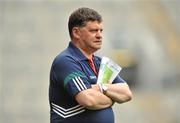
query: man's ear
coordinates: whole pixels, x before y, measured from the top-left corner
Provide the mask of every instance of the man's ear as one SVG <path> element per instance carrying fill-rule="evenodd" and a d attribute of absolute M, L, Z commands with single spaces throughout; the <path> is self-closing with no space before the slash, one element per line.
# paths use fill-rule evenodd
<path fill-rule="evenodd" d="M 72 32 L 73 37 L 79 39 L 80 35 L 80 33 L 78 27 L 73 27 Z"/>

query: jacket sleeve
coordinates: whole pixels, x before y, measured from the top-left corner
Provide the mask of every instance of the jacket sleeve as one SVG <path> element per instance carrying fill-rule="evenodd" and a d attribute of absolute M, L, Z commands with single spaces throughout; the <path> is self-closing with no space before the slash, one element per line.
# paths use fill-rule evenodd
<path fill-rule="evenodd" d="M 58 59 L 55 63 L 54 69 L 55 69 L 56 76 L 58 84 L 58 85 L 63 86 L 66 91 L 73 97 L 78 93 L 89 88 L 91 88 L 91 84 L 88 82 L 88 78 L 87 77 L 84 73 L 79 62 L 78 62 L 70 57 L 65 57 Z"/>

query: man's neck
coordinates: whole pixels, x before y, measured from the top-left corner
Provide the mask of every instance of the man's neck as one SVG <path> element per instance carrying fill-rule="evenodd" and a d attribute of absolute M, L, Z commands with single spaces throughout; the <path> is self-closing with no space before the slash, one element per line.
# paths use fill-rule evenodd
<path fill-rule="evenodd" d="M 85 50 L 84 50 L 79 47 L 77 47 L 83 54 L 87 59 L 92 59 L 93 55 L 93 53 L 90 53 Z"/>
<path fill-rule="evenodd" d="M 86 49 L 84 49 L 78 46 L 76 43 L 72 42 L 82 53 L 87 59 L 92 59 L 93 55 L 94 52 L 89 51 Z"/>

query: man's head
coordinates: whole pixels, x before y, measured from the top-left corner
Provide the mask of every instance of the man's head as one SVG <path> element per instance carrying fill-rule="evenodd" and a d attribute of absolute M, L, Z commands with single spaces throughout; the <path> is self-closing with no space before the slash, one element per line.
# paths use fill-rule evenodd
<path fill-rule="evenodd" d="M 69 19 L 69 31 L 72 42 L 85 54 L 87 54 L 91 55 L 96 51 L 101 48 L 102 42 L 102 29 L 103 31 L 102 19 L 101 17 L 95 10 L 87 8 L 80 8 L 78 9 L 72 13 Z"/>
<path fill-rule="evenodd" d="M 102 22 L 102 18 L 100 14 L 94 10 L 89 8 L 80 8 L 76 10 L 70 15 L 68 25 L 70 37 L 72 38 L 73 34 L 72 33 L 72 29 L 75 27 L 81 27 L 85 26 L 87 22 L 92 21 L 96 21 L 100 23 Z"/>

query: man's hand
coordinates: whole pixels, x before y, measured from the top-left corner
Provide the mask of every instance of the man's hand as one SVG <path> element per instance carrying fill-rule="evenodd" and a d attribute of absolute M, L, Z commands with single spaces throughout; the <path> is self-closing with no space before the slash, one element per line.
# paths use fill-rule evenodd
<path fill-rule="evenodd" d="M 75 98 L 79 104 L 87 108 L 88 109 L 95 110 L 107 108 L 113 105 L 114 102 L 107 96 L 100 92 L 99 86 L 96 84 L 97 85 L 92 85 L 92 88 L 79 92 L 75 97 Z"/>
<path fill-rule="evenodd" d="M 128 83 L 118 83 L 116 84 L 106 84 L 107 88 L 107 90 L 105 94 L 107 96 L 113 100 L 114 101 L 118 103 L 123 103 L 131 100 L 132 98 L 132 94 L 130 90 L 128 85 L 126 84 Z"/>

